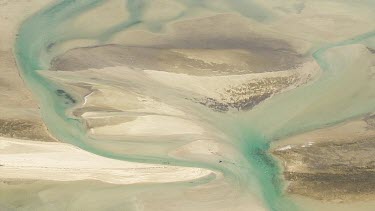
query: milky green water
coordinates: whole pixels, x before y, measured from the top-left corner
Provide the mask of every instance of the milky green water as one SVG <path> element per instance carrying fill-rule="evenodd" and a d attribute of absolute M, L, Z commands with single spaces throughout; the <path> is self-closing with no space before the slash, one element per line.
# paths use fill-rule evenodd
<path fill-rule="evenodd" d="M 236 115 L 210 114 L 198 110 L 193 112 L 202 115 L 206 115 L 205 119 L 221 130 L 233 139 L 233 143 L 244 159 L 240 167 L 224 166 L 202 161 L 184 161 L 172 158 L 160 153 L 140 153 L 128 154 L 116 149 L 126 148 L 129 143 L 115 144 L 105 140 L 93 140 L 87 137 L 82 123 L 77 119 L 67 116 L 67 111 L 76 104 L 58 95 L 56 91 L 62 88 L 57 84 L 39 75 L 38 72 L 48 69 L 49 61 L 49 48 L 53 45 L 72 39 L 90 38 L 98 40 L 98 44 L 104 43 L 118 32 L 125 30 L 140 22 L 145 2 L 128 0 L 129 18 L 124 22 L 114 26 L 100 34 L 95 36 L 70 30 L 64 25 L 68 20 L 76 18 L 82 13 L 103 3 L 101 0 L 83 0 L 79 1 L 67 0 L 58 3 L 28 18 L 20 27 L 16 44 L 16 55 L 22 76 L 33 93 L 39 101 L 44 120 L 50 132 L 57 138 L 62 141 L 73 144 L 85 150 L 107 157 L 118 159 L 141 162 L 201 167 L 223 172 L 225 176 L 238 183 L 248 191 L 257 195 L 269 210 L 297 210 L 302 208 L 294 204 L 292 200 L 284 196 L 282 192 L 283 185 L 279 178 L 280 170 L 274 159 L 267 154 L 270 141 L 296 133 L 328 125 L 371 112 L 375 110 L 375 86 L 372 80 L 368 77 L 369 59 L 365 57 L 346 56 L 345 51 L 351 51 L 350 45 L 358 43 L 369 43 L 369 39 L 373 37 L 374 33 L 365 34 L 346 41 L 334 43 L 322 47 L 312 55 L 324 71 L 320 79 L 312 84 L 275 97 L 249 112 Z M 274 15 L 252 1 L 235 0 L 237 1 L 226 1 L 230 10 L 257 21 L 272 21 Z M 154 186 L 141 185 L 131 191 L 136 192 L 137 188 L 153 190 L 156 194 L 168 191 L 175 191 L 211 181 L 214 178 L 203 178 L 194 184 L 182 183 Z M 191 8 L 202 7 L 209 8 L 217 12 L 228 12 L 207 1 L 192 1 L 184 0 L 183 3 Z M 112 194 L 129 197 L 129 189 L 122 186 L 114 189 Z M 155 32 L 159 27 L 152 26 L 152 24 L 160 26 L 166 23 L 148 23 L 149 29 Z M 349 46 L 348 48 L 338 49 L 336 54 L 329 54 L 340 46 Z M 191 209 L 201 208 L 198 202 L 195 208 L 192 204 Z M 95 196 L 89 195 L 94 198 L 100 198 L 100 191 Z"/>

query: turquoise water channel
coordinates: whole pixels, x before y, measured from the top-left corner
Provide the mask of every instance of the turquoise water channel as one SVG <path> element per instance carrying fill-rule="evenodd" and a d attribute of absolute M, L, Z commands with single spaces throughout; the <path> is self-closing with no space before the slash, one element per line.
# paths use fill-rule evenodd
<path fill-rule="evenodd" d="M 111 158 L 140 162 L 202 167 L 224 172 L 226 176 L 240 178 L 240 183 L 257 183 L 257 193 L 270 210 L 298 210 L 291 199 L 285 197 L 282 190 L 284 185 L 280 179 L 281 170 L 274 159 L 269 155 L 268 151 L 270 142 L 275 139 L 329 125 L 365 114 L 375 110 L 374 83 L 368 78 L 367 59 L 362 57 L 348 59 L 345 54 L 345 50 L 351 51 L 349 47 L 355 44 L 364 44 L 375 35 L 373 32 L 359 36 L 349 40 L 323 46 L 312 55 L 322 68 L 323 73 L 320 79 L 311 84 L 277 96 L 248 112 L 244 114 L 225 116 L 221 114 L 215 118 L 229 122 L 217 127 L 224 127 L 231 123 L 230 132 L 226 131 L 233 139 L 234 144 L 246 159 L 244 165 L 235 171 L 230 167 L 225 167 L 197 161 L 191 162 L 175 159 L 165 156 L 135 155 L 123 154 L 104 149 L 92 144 L 86 134 L 85 128 L 80 120 L 68 115 L 67 111 L 80 102 L 78 97 L 66 90 L 58 84 L 40 75 L 39 71 L 46 71 L 49 67 L 50 62 L 49 49 L 54 45 L 68 40 L 79 39 L 97 39 L 99 44 L 103 43 L 116 33 L 125 30 L 129 27 L 140 22 L 143 8 L 139 1 L 129 1 L 128 8 L 130 15 L 128 20 L 98 35 L 92 36 L 71 31 L 67 27 L 66 22 L 77 17 L 82 13 L 103 3 L 101 0 L 65 0 L 49 7 L 28 18 L 20 27 L 15 48 L 18 64 L 23 78 L 39 102 L 44 121 L 52 135 L 61 141 L 75 145 L 87 151 Z M 232 9 L 247 17 L 260 21 L 270 21 L 274 17 L 263 8 L 254 8 L 252 1 L 232 1 Z M 181 1 L 186 4 L 197 8 L 197 1 Z M 257 13 L 250 13 L 247 7 L 252 8 Z M 362 65 L 358 71 L 358 59 Z M 203 7 L 210 7 L 207 1 Z M 336 49 L 338 54 L 330 54 Z M 203 182 L 208 179 L 204 177 Z"/>

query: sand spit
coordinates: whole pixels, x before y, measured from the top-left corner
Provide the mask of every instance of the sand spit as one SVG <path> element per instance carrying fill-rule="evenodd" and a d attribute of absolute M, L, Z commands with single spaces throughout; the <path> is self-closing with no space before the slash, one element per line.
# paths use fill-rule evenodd
<path fill-rule="evenodd" d="M 335 126 L 306 133 L 282 140 L 273 146 L 273 154 L 282 160 L 284 167 L 284 177 L 289 183 L 287 190 L 289 193 L 302 195 L 325 201 L 343 202 L 372 200 L 375 195 L 375 145 L 374 141 L 375 137 L 375 129 L 373 125 L 373 115 L 360 120 L 352 121 Z"/>
<path fill-rule="evenodd" d="M 0 179 L 4 180 L 9 179 L 36 180 L 72 181 L 83 180 L 99 180 L 103 182 L 118 184 L 149 183 L 161 183 L 191 180 L 209 175 L 214 172 L 205 169 L 184 167 L 169 166 L 137 163 L 115 160 L 98 156 L 64 143 L 52 143 L 28 141 L 4 138 L 0 138 Z"/>

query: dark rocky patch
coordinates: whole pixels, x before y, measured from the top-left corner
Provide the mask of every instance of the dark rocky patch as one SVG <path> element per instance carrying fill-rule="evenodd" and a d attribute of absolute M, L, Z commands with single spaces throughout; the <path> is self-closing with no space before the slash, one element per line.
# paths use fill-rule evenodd
<path fill-rule="evenodd" d="M 49 136 L 45 127 L 42 122 L 38 122 L 29 120 L 11 119 L 0 119 L 0 136 L 13 138 L 24 139 L 43 141 L 54 141 L 54 139 Z"/>
<path fill-rule="evenodd" d="M 289 86 L 297 82 L 298 77 L 294 76 L 289 77 L 267 78 L 266 79 L 256 80 L 233 87 L 226 88 L 220 99 L 216 99 L 207 97 L 205 98 L 197 98 L 193 100 L 199 103 L 210 108 L 215 111 L 226 112 L 232 109 L 239 111 L 245 111 L 251 109 L 265 100 L 269 98 L 273 95 L 278 93 Z"/>
<path fill-rule="evenodd" d="M 370 172 L 347 173 L 336 174 L 326 173 L 307 173 L 285 172 L 284 175 L 285 179 L 291 182 L 287 189 L 288 193 L 304 195 L 315 199 L 327 201 L 336 201 L 340 202 L 358 200 L 368 200 L 375 197 L 375 172 L 369 171 Z"/>
<path fill-rule="evenodd" d="M 75 104 L 76 102 L 76 100 L 69 94 L 64 91 L 65 90 L 58 89 L 57 91 L 56 89 L 56 94 L 59 96 L 64 97 L 67 101 L 66 100 L 65 104 Z"/>
<path fill-rule="evenodd" d="M 373 54 L 375 54 L 375 49 L 374 49 L 367 47 L 368 50 Z"/>
<path fill-rule="evenodd" d="M 364 121 L 366 121 L 366 123 L 370 126 L 375 128 L 375 114 L 373 115 L 371 115 L 364 118 Z"/>
<path fill-rule="evenodd" d="M 370 137 L 367 139 L 361 140 L 357 140 L 350 142 L 342 142 L 336 141 L 312 144 L 310 145 L 295 145 L 288 149 L 276 150 L 271 152 L 282 160 L 285 170 L 283 174 L 285 179 L 290 182 L 287 189 L 289 193 L 302 195 L 321 200 L 334 201 L 366 200 L 375 197 L 375 137 Z"/>
<path fill-rule="evenodd" d="M 225 112 L 229 111 L 229 106 L 227 104 L 220 102 L 217 100 L 216 99 L 207 97 L 208 98 L 198 99 L 199 98 L 194 99 L 194 101 L 200 104 L 208 107 L 215 111 L 220 112 Z"/>

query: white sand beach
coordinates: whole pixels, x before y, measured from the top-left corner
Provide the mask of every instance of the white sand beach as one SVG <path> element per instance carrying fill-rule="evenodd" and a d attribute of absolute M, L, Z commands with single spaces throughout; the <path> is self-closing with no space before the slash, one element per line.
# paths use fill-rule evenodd
<path fill-rule="evenodd" d="M 106 158 L 90 153 L 68 144 L 60 143 L 52 143 L 4 138 L 0 138 L 0 180 L 12 179 L 31 180 L 73 181 L 82 180 L 98 180 L 104 182 L 116 184 L 151 183 L 164 183 L 191 180 L 209 175 L 215 173 L 209 170 L 198 168 L 181 167 L 151 164 L 136 163 Z"/>

